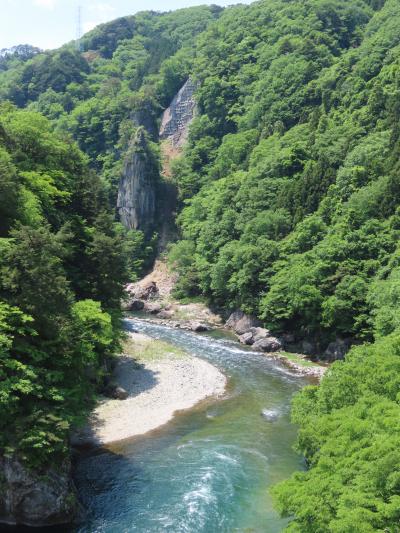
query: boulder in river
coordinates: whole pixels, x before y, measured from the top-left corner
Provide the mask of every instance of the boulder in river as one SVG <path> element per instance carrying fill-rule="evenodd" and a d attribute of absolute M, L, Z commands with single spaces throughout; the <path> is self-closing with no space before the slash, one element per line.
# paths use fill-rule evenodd
<path fill-rule="evenodd" d="M 253 327 L 257 327 L 261 325 L 260 321 L 255 317 L 245 314 L 242 310 L 237 310 L 232 313 L 226 323 L 226 326 L 234 330 L 238 335 L 242 335 L 247 332 Z"/>
<path fill-rule="evenodd" d="M 280 414 L 277 410 L 271 409 L 263 409 L 261 413 L 261 414 L 263 417 L 265 419 L 270 422 L 274 422 L 275 421 L 279 418 Z"/>

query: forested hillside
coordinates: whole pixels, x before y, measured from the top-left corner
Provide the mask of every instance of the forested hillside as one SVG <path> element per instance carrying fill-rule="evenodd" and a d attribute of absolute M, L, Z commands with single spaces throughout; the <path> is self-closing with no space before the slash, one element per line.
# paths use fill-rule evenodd
<path fill-rule="evenodd" d="M 310 532 L 397 531 L 400 526 L 400 368 L 400 138 L 400 5 L 398 0 L 262 0 L 248 6 L 195 8 L 164 14 L 146 12 L 101 26 L 84 36 L 80 52 L 72 44 L 48 53 L 11 54 L 0 61 L 0 158 L 1 332 L 1 448 L 6 455 L 18 451 L 37 463 L 65 449 L 65 433 L 100 380 L 118 341 L 118 310 L 123 282 L 138 273 L 151 256 L 151 243 L 141 232 L 127 232 L 113 218 L 123 157 L 138 127 L 144 127 L 149 150 L 159 160 L 158 123 L 162 112 L 189 76 L 197 83 L 198 110 L 185 149 L 172 165 L 172 179 L 180 192 L 179 239 L 172 247 L 169 258 L 179 273 L 177 297 L 200 297 L 226 311 L 238 308 L 257 317 L 277 335 L 291 334 L 298 345 L 306 342 L 312 355 L 323 356 L 328 344 L 357 345 L 343 361 L 334 363 L 319 387 L 306 388 L 295 400 L 293 418 L 300 426 L 298 448 L 307 458 L 309 469 L 276 488 L 275 497 L 282 512 L 295 517 L 288 530 Z"/>
<path fill-rule="evenodd" d="M 397 1 L 376 2 L 349 1 L 259 2 L 249 7 L 231 8 L 199 39 L 194 71 L 201 87 L 197 93 L 200 111 L 184 155 L 175 165 L 175 174 L 184 208 L 179 218 L 183 238 L 171 252 L 181 274 L 178 293 L 205 296 L 222 307 L 237 308 L 258 315 L 275 333 L 294 333 L 297 339 L 312 340 L 311 349 L 321 354 L 334 339 L 349 343 L 377 342 L 353 349 L 345 362 L 335 363 L 320 386 L 307 389 L 294 400 L 293 420 L 300 425 L 298 448 L 307 458 L 309 469 L 275 489 L 276 503 L 284 514 L 296 517 L 287 530 L 313 532 L 398 531 L 400 521 L 399 448 L 400 341 L 399 318 L 400 292 L 399 276 L 400 196 L 399 157 L 400 5 Z"/>
<path fill-rule="evenodd" d="M 121 336 L 121 303 L 124 283 L 136 279 L 152 255 L 152 240 L 146 242 L 142 232 L 126 230 L 115 218 L 116 191 L 123 154 L 141 121 L 150 126 L 149 143 L 157 140 L 156 118 L 187 75 L 186 57 L 193 53 L 189 48 L 177 58 L 168 59 L 191 41 L 196 32 L 202 31 L 220 9 L 200 8 L 165 16 L 147 13 L 98 28 L 86 36 L 82 45 L 91 51 L 82 54 L 71 44 L 53 52 L 42 53 L 31 46 L 18 46 L 2 53 L 0 61 L 0 294 L 0 487 L 0 520 L 46 525 L 72 519 L 76 511 L 76 497 L 69 483 L 68 438 L 71 426 L 80 423 L 93 405 L 96 393 L 106 386 Z M 30 500 L 36 502 L 32 513 Z M 13 477 L 20 475 L 17 485 Z"/>

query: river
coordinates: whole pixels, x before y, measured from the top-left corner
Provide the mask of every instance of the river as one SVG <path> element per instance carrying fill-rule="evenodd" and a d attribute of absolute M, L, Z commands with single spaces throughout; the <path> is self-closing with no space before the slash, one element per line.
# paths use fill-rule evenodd
<path fill-rule="evenodd" d="M 305 378 L 293 374 L 275 361 L 245 349 L 235 341 L 216 334 L 198 334 L 135 319 L 125 321 L 127 327 L 181 347 L 194 356 L 204 358 L 222 370 L 229 378 L 227 393 L 222 399 L 207 400 L 189 411 L 179 414 L 167 425 L 142 437 L 125 442 L 107 452 L 102 451 L 81 456 L 76 466 L 75 481 L 83 502 L 89 513 L 85 524 L 74 530 L 78 533 L 204 533 L 263 532 L 273 533 L 282 531 L 287 522 L 279 517 L 273 508 L 269 492 L 271 485 L 289 476 L 293 471 L 302 467 L 302 460 L 292 449 L 296 431 L 289 419 L 289 408 L 292 395 L 308 382 Z"/>

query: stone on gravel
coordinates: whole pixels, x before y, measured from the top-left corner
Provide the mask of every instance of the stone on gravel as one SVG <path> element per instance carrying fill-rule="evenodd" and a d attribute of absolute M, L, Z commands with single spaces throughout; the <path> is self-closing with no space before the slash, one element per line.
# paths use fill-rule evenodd
<path fill-rule="evenodd" d="M 169 320 L 170 319 L 174 316 L 174 311 L 172 310 L 163 309 L 157 314 L 157 318 Z"/>
<path fill-rule="evenodd" d="M 112 395 L 114 399 L 122 400 L 126 400 L 128 397 L 128 392 L 123 388 L 119 386 L 117 386 L 113 391 Z"/>

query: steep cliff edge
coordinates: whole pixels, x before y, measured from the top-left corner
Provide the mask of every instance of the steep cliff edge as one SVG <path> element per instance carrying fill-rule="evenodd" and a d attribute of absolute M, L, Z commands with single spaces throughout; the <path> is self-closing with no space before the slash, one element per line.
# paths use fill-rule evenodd
<path fill-rule="evenodd" d="M 117 206 L 121 221 L 126 228 L 140 230 L 149 233 L 154 225 L 156 210 L 156 192 L 158 177 L 158 172 L 157 165 L 149 148 L 146 138 L 144 127 L 139 127 L 132 140 L 124 161 L 122 176 L 120 180 L 118 195 Z"/>
<path fill-rule="evenodd" d="M 189 78 L 174 98 L 170 105 L 165 111 L 162 118 L 159 135 L 161 140 L 169 140 L 174 148 L 181 148 L 187 140 L 190 125 L 196 113 L 196 102 L 194 96 L 197 86 L 193 81 Z"/>
<path fill-rule="evenodd" d="M 172 175 L 171 168 L 171 164 L 173 160 L 181 155 L 183 147 L 188 138 L 190 125 L 195 117 L 197 108 L 194 96 L 197 87 L 189 78 L 175 96 L 170 105 L 164 112 L 161 119 L 159 134 L 161 154 L 162 196 L 160 204 L 161 216 L 160 234 L 158 252 L 161 253 L 165 250 L 169 242 L 175 241 L 177 230 L 175 224 L 177 204 L 177 189 L 175 184 L 171 180 Z"/>
<path fill-rule="evenodd" d="M 164 141 L 161 146 L 162 158 L 162 169 L 163 183 L 158 181 L 159 171 L 145 134 L 154 135 L 151 128 L 145 126 L 146 110 L 142 109 L 140 118 L 136 117 L 131 119 L 137 124 L 141 124 L 132 139 L 124 161 L 122 174 L 119 186 L 117 206 L 121 222 L 129 229 L 141 230 L 148 234 L 155 228 L 156 218 L 160 221 L 160 252 L 164 249 L 167 241 L 171 240 L 174 231 L 172 227 L 176 205 L 176 189 L 170 180 L 170 162 L 180 154 L 183 146 L 187 139 L 190 125 L 196 113 L 196 102 L 194 96 L 196 85 L 189 78 L 173 99 L 169 107 L 164 111 L 161 121 L 159 136 L 160 141 Z"/>

